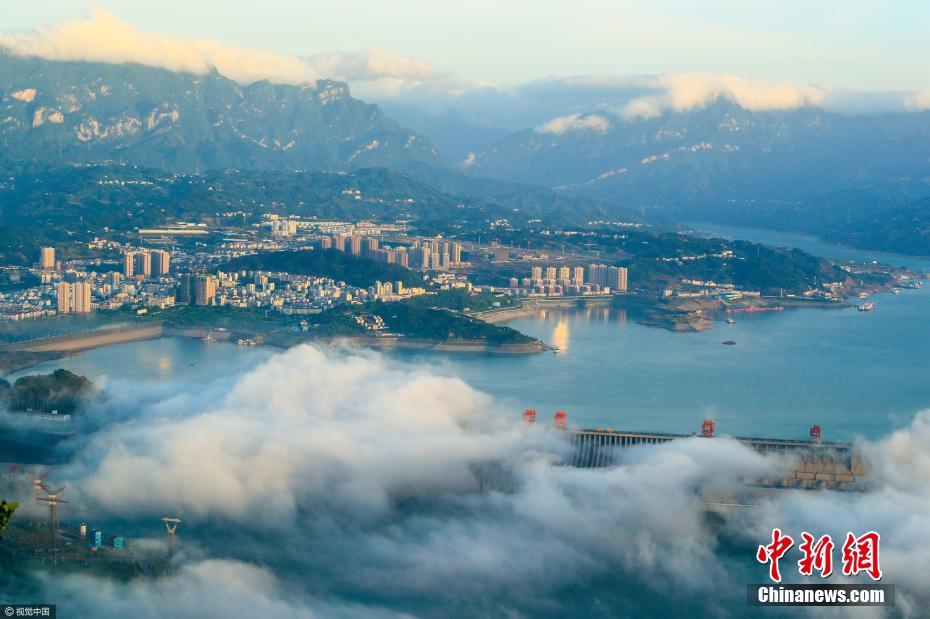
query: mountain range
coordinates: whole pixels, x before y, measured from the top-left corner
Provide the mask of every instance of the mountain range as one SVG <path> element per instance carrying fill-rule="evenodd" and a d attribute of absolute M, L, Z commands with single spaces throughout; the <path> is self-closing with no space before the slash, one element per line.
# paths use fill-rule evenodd
<path fill-rule="evenodd" d="M 205 75 L 175 72 L 141 65 L 49 61 L 31 57 L 0 55 L 0 147 L 6 159 L 39 161 L 54 164 L 122 163 L 186 172 L 226 168 L 251 169 L 298 169 L 338 171 L 381 166 L 403 170 L 411 161 L 433 166 L 446 165 L 429 140 L 389 120 L 378 107 L 352 98 L 347 83 L 325 80 L 301 87 L 262 81 L 243 86 L 215 72 Z"/>
<path fill-rule="evenodd" d="M 656 221 L 701 220 L 799 231 L 869 248 L 930 255 L 930 111 L 842 113 L 812 106 L 777 110 L 749 110 L 725 97 L 688 109 L 666 109 L 647 117 L 625 115 L 617 105 L 593 105 L 588 111 L 578 111 L 585 99 L 542 84 L 523 88 L 517 96 L 492 95 L 497 124 L 475 120 L 490 104 L 464 96 L 457 104 L 476 107 L 470 115 L 455 107 L 432 109 L 394 102 L 382 108 L 351 97 L 348 84 L 325 79 L 301 87 L 262 81 L 244 85 L 213 72 L 201 75 L 130 64 L 55 61 L 0 54 L 0 168 L 13 183 L 20 173 L 32 183 L 48 170 L 98 165 L 119 177 L 118 168 L 197 175 L 245 171 L 243 186 L 273 182 L 275 174 L 301 171 L 346 174 L 370 168 L 386 168 L 417 179 L 419 196 L 434 190 L 447 196 L 432 202 L 456 205 L 464 199 L 519 210 L 521 217 L 542 215 L 582 223 L 586 218 L 631 217 L 630 212 Z M 370 174 L 359 177 L 366 182 L 376 179 L 409 194 L 408 182 L 397 175 Z M 291 187 L 310 177 L 287 177 L 287 196 L 309 195 Z M 565 104 L 567 115 L 539 122 L 544 112 Z M 523 108 L 528 128 L 511 131 L 519 122 Z M 428 218 L 441 219 L 441 210 L 433 209 Z M 16 210 L 0 204 L 6 218 Z M 254 178 L 260 172 L 273 172 L 269 178 Z"/>
<path fill-rule="evenodd" d="M 708 221 L 801 231 L 868 248 L 930 255 L 930 213 L 925 213 L 930 187 L 930 111 L 862 114 L 837 113 L 810 106 L 792 110 L 750 111 L 722 98 L 705 108 L 665 112 L 656 117 L 627 119 L 604 111 L 573 115 L 513 134 L 469 159 L 464 168 L 469 175 L 544 185 L 566 194 L 591 197 L 663 218 Z"/>
<path fill-rule="evenodd" d="M 817 108 L 762 112 L 746 110 L 723 99 L 710 106 L 679 112 L 667 112 L 655 118 L 625 119 L 603 112 L 575 116 L 517 133 L 476 155 L 467 168 L 471 175 L 547 185 L 559 190 L 622 201 L 632 205 L 723 202 L 732 200 L 779 201 L 790 202 L 854 188 L 890 188 L 907 195 L 925 195 L 930 189 L 930 111 L 908 113 L 857 115 L 834 113 Z"/>

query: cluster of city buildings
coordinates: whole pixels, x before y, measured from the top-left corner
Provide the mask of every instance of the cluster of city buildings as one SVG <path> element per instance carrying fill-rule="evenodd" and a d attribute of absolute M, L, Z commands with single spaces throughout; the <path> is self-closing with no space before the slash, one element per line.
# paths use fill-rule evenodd
<path fill-rule="evenodd" d="M 159 250 L 131 250 L 126 252 L 122 271 L 109 270 L 99 271 L 92 262 L 78 260 L 65 264 L 56 259 L 55 247 L 43 247 L 40 251 L 37 267 L 25 275 L 37 279 L 37 284 L 0 295 L 0 320 L 15 320 L 65 314 L 86 314 L 96 309 L 111 309 L 121 307 L 127 303 L 142 305 L 173 304 L 175 284 L 169 276 L 170 253 Z"/>
<path fill-rule="evenodd" d="M 592 263 L 586 267 L 582 266 L 533 266 L 529 277 L 509 279 L 510 289 L 517 294 L 529 296 L 547 296 L 609 294 L 618 294 L 628 292 L 628 268 Z"/>
<path fill-rule="evenodd" d="M 368 287 L 357 287 L 325 277 L 277 272 L 252 271 L 224 272 L 220 265 L 245 254 L 287 250 L 330 249 L 427 273 L 434 288 L 441 290 L 459 289 L 517 295 L 578 295 L 619 293 L 627 291 L 627 268 L 599 264 L 584 266 L 533 266 L 530 277 L 511 280 L 509 288 L 474 287 L 469 280 L 470 257 L 484 265 L 486 252 L 449 239 L 407 236 L 405 225 L 313 220 L 267 214 L 251 230 L 226 230 L 222 240 L 209 249 L 199 242 L 195 251 L 183 251 L 184 243 L 173 243 L 171 251 L 96 240 L 93 248 L 120 255 L 118 264 L 100 259 L 57 261 L 55 247 L 42 247 L 33 269 L 0 269 L 0 282 L 22 276 L 36 281 L 35 286 L 6 286 L 8 292 L 0 293 L 0 318 L 9 320 L 127 308 L 140 312 L 177 305 L 265 308 L 288 315 L 317 314 L 344 303 L 363 303 L 374 300 L 393 301 L 427 293 L 426 288 L 395 281 L 378 282 Z M 171 231 L 206 233 L 210 231 L 197 223 L 172 226 Z M 495 245 L 492 262 L 507 258 L 507 249 Z"/>
<path fill-rule="evenodd" d="M 461 244 L 440 239 L 415 239 L 408 245 L 383 246 L 378 238 L 358 235 L 322 235 L 319 246 L 323 249 L 333 249 L 357 256 L 423 271 L 438 271 L 466 265 L 462 258 L 463 249 Z"/>
<path fill-rule="evenodd" d="M 124 260 L 123 273 L 125 277 L 130 278 L 140 276 L 145 279 L 156 277 L 168 276 L 170 269 L 170 252 L 163 250 L 141 250 L 137 251 L 127 251 L 124 255 Z"/>
<path fill-rule="evenodd" d="M 663 289 L 662 297 L 691 298 L 700 298 L 704 297 L 726 301 L 731 301 L 747 297 L 761 297 L 760 291 L 744 290 L 739 289 L 732 283 L 719 283 L 712 280 L 703 280 L 691 278 L 682 278 L 680 287 Z"/>
<path fill-rule="evenodd" d="M 241 308 L 269 308 L 287 315 L 317 314 L 344 303 L 361 303 L 374 300 L 390 301 L 404 299 L 426 293 L 425 288 L 405 286 L 402 282 L 377 282 L 371 287 L 358 287 L 328 278 L 309 275 L 298 275 L 284 272 L 252 271 L 227 272 L 220 271 L 215 274 L 181 274 L 178 288 L 177 303 L 185 305 L 226 306 Z"/>
<path fill-rule="evenodd" d="M 35 272 L 41 280 L 40 285 L 0 298 L 0 319 L 14 320 L 44 316 L 88 313 L 97 309 L 135 308 L 138 312 L 177 305 L 267 308 L 288 315 L 320 313 L 344 303 L 362 303 L 375 300 L 393 301 L 427 293 L 425 287 L 410 287 L 401 282 L 377 282 L 371 287 L 357 287 L 325 277 L 258 271 L 223 272 L 212 266 L 233 256 L 256 251 L 239 247 L 232 251 L 224 242 L 217 255 L 201 252 L 189 255 L 179 251 L 175 256 L 167 250 L 120 246 L 122 269 L 98 272 L 93 264 L 73 260 L 64 265 L 56 259 L 54 247 L 42 248 Z M 464 271 L 451 268 L 464 265 L 462 244 L 444 239 L 420 238 L 387 247 L 375 236 L 346 233 L 337 228 L 337 233 L 316 235 L 319 248 L 331 249 L 431 273 L 437 288 L 475 290 Z M 530 277 L 510 280 L 509 294 L 521 295 L 580 295 L 619 293 L 627 291 L 627 268 L 592 263 L 588 266 L 534 266 Z M 272 233 L 291 235 L 295 226 L 293 220 L 272 219 Z M 481 291 L 494 292 L 495 288 L 484 286 Z"/>
<path fill-rule="evenodd" d="M 229 273 L 217 270 L 211 272 L 204 268 L 211 256 L 180 254 L 182 272 L 176 274 L 172 253 L 166 250 L 122 247 L 121 270 L 98 271 L 99 265 L 76 259 L 65 264 L 56 259 L 54 247 L 41 248 L 38 262 L 32 272 L 38 277 L 38 285 L 0 295 L 0 320 L 15 320 L 67 314 L 86 314 L 95 310 L 118 309 L 129 306 L 141 313 L 152 307 L 163 308 L 175 305 L 267 308 L 288 315 L 315 314 L 344 303 L 361 303 L 372 300 L 395 301 L 427 293 L 424 287 L 407 286 L 402 282 L 377 282 L 371 287 L 356 287 L 329 278 L 280 272 L 244 271 Z M 359 248 L 361 237 L 349 237 L 348 250 Z M 378 252 L 377 239 L 367 239 L 366 247 Z M 5 279 L 18 281 L 21 272 L 11 270 Z"/>

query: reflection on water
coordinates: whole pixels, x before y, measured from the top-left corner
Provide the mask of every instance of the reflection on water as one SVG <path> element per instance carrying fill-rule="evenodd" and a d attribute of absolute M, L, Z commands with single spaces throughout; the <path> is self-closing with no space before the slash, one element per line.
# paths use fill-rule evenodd
<path fill-rule="evenodd" d="M 161 379 L 165 380 L 169 378 L 173 370 L 173 366 L 172 359 L 167 356 L 163 356 L 158 359 L 158 374 Z"/>
<path fill-rule="evenodd" d="M 622 324 L 627 322 L 627 310 L 606 304 L 592 304 L 587 306 L 575 308 L 561 308 L 557 307 L 542 309 L 532 315 L 533 319 L 544 322 L 547 324 L 556 323 L 556 328 L 564 324 L 564 328 L 568 330 L 568 325 L 565 321 L 565 317 L 570 315 L 593 322 L 616 322 Z"/>
<path fill-rule="evenodd" d="M 561 352 L 567 351 L 569 347 L 569 339 L 570 335 L 568 323 L 564 318 L 560 318 L 551 336 L 551 344 Z"/>

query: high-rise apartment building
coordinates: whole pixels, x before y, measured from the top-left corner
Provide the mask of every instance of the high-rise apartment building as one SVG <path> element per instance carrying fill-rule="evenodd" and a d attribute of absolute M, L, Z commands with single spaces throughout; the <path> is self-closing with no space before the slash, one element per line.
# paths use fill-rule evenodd
<path fill-rule="evenodd" d="M 573 275 L 572 277 L 574 285 L 578 286 L 584 283 L 584 267 L 575 267 L 573 270 Z"/>
<path fill-rule="evenodd" d="M 194 282 L 194 275 L 187 273 L 183 273 L 180 278 L 176 296 L 177 303 L 180 305 L 193 305 L 195 293 Z"/>
<path fill-rule="evenodd" d="M 51 270 L 55 268 L 55 247 L 41 247 L 40 254 L 39 267 L 44 270 Z"/>
<path fill-rule="evenodd" d="M 614 292 L 627 292 L 627 282 L 628 272 L 627 268 L 611 266 L 607 270 L 607 286 Z"/>
<path fill-rule="evenodd" d="M 272 221 L 272 235 L 279 237 L 288 237 L 296 234 L 297 228 L 297 222 L 292 220 L 285 220 L 278 219 Z"/>
<path fill-rule="evenodd" d="M 73 311 L 76 313 L 91 313 L 91 284 L 87 282 L 78 282 L 72 285 L 73 300 L 74 306 Z"/>
<path fill-rule="evenodd" d="M 194 303 L 197 305 L 214 305 L 216 300 L 217 278 L 211 275 L 197 275 L 194 282 Z"/>
<path fill-rule="evenodd" d="M 162 277 L 168 275 L 170 270 L 170 252 L 163 250 L 154 250 L 150 252 L 150 259 L 151 277 Z"/>
<path fill-rule="evenodd" d="M 66 282 L 59 282 L 57 285 L 57 310 L 59 314 L 67 314 L 73 312 L 73 301 L 71 287 L 73 285 Z"/>
<path fill-rule="evenodd" d="M 135 252 L 133 256 L 133 274 L 137 276 L 141 275 L 146 279 L 151 277 L 152 273 L 152 257 L 150 253 L 146 252 Z"/>
<path fill-rule="evenodd" d="M 214 305 L 216 301 L 216 293 L 218 284 L 218 280 L 215 276 L 203 274 L 194 274 L 186 273 L 181 275 L 176 297 L 178 305 Z M 254 284 L 249 284 L 250 285 L 254 291 Z"/>
<path fill-rule="evenodd" d="M 91 284 L 86 282 L 79 282 L 73 283 L 63 282 L 59 282 L 57 286 L 57 309 L 59 314 L 80 313 L 88 313 L 92 310 L 91 303 Z"/>
<path fill-rule="evenodd" d="M 362 251 L 362 244 L 363 238 L 360 236 L 351 236 L 350 239 L 350 250 L 351 254 L 357 256 L 361 255 Z"/>
<path fill-rule="evenodd" d="M 603 288 L 607 286 L 607 266 L 603 264 L 591 264 L 588 266 L 587 279 L 587 283 L 593 285 L 597 285 Z"/>

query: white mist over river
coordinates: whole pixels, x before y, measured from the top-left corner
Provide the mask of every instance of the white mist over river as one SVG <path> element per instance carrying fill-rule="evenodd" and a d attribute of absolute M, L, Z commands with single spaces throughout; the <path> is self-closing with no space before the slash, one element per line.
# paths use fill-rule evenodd
<path fill-rule="evenodd" d="M 492 616 L 554 617 L 710 615 L 755 616 L 745 604 L 745 584 L 763 578 L 753 552 L 773 527 L 841 535 L 846 531 L 880 530 L 886 582 L 897 585 L 897 608 L 902 616 L 919 616 L 927 601 L 930 415 L 930 389 L 925 378 L 930 354 L 930 287 L 875 298 L 876 310 L 799 310 L 742 316 L 702 334 L 682 334 L 641 326 L 614 308 L 558 310 L 514 321 L 512 325 L 560 347 L 565 352 L 516 357 L 322 352 L 306 345 L 289 351 L 174 338 L 101 348 L 25 370 L 30 374 L 65 367 L 95 379 L 106 396 L 86 413 L 90 419 L 52 475 L 70 493 L 61 518 L 73 525 L 79 518 L 129 539 L 128 546 L 162 548 L 161 516 L 169 512 L 183 518 L 178 573 L 155 579 L 138 578 L 125 583 L 81 573 L 52 578 L 40 571 L 0 589 L 9 601 L 54 600 L 63 616 L 243 616 L 243 609 L 297 617 Z M 564 408 L 572 425 L 678 432 L 696 431 L 703 417 L 714 417 L 720 433 L 805 438 L 810 424 L 821 423 L 825 440 L 884 437 L 861 445 L 874 468 L 870 493 L 782 492 L 766 494 L 750 509 L 718 518 L 704 514 L 705 488 L 742 490 L 741 476 L 769 465 L 732 441 L 687 440 L 626 452 L 621 466 L 589 470 L 557 466 L 555 434 L 521 424 L 520 413 L 533 406 L 544 420 Z M 478 491 L 472 472 L 488 460 L 504 462 L 510 474 L 505 490 Z M 31 488 L 20 499 L 27 510 Z"/>

